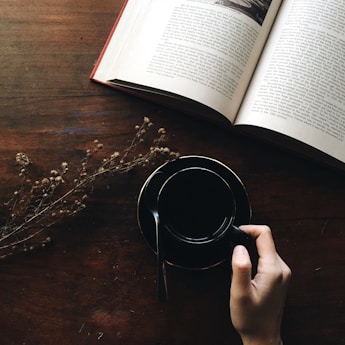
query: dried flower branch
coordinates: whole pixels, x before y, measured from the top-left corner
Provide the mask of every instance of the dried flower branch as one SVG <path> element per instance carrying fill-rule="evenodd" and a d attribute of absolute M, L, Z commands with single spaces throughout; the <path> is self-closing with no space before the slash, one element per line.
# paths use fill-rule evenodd
<path fill-rule="evenodd" d="M 85 201 L 93 190 L 95 182 L 99 177 L 110 176 L 129 172 L 133 168 L 175 159 L 180 155 L 176 152 L 172 152 L 165 144 L 166 140 L 166 132 L 162 127 L 158 131 L 158 136 L 153 142 L 149 150 L 143 154 L 136 154 L 137 146 L 144 141 L 144 137 L 147 131 L 153 126 L 149 118 L 145 117 L 142 124 L 136 127 L 136 133 L 129 145 L 122 153 L 115 151 L 109 156 L 99 161 L 96 156 L 103 148 L 103 144 L 95 139 L 93 148 L 87 150 L 80 167 L 77 175 L 71 184 L 66 183 L 70 165 L 66 162 L 62 162 L 60 168 L 51 170 L 49 176 L 33 181 L 29 177 L 29 168 L 32 163 L 26 153 L 18 153 L 15 160 L 19 166 L 19 175 L 22 181 L 20 187 L 14 192 L 12 197 L 6 204 L 11 214 L 5 225 L 0 228 L 0 258 L 5 258 L 17 252 L 32 250 L 39 246 L 44 246 L 52 240 L 49 236 L 44 236 L 46 230 L 53 225 L 62 221 L 67 217 L 74 216 L 86 207 Z"/>

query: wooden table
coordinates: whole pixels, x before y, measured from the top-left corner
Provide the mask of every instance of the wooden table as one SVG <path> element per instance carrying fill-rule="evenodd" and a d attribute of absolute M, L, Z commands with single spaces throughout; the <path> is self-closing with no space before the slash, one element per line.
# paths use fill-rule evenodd
<path fill-rule="evenodd" d="M 293 271 L 283 324 L 284 344 L 345 345 L 345 269 L 345 180 L 343 174 L 252 139 L 214 127 L 173 111 L 162 108 L 90 82 L 89 75 L 120 9 L 121 0 L 85 1 L 2 0 L 0 15 L 1 65 L 0 130 L 1 201 L 8 201 L 20 184 L 15 160 L 16 152 L 24 152 L 30 157 L 36 176 L 46 176 L 64 161 L 69 162 L 71 176 L 96 138 L 104 145 L 104 155 L 126 148 L 143 116 L 149 116 L 157 128 L 164 127 L 168 130 L 169 147 L 185 155 L 193 154 L 211 156 L 230 166 L 241 178 L 247 189 L 253 209 L 252 223 L 270 224 L 278 250 Z M 136 222 L 136 202 L 141 186 L 155 166 L 139 167 L 129 174 L 118 175 L 97 183 L 84 211 L 78 215 L 48 229 L 46 235 L 52 238 L 51 244 L 36 250 L 15 254 L 0 262 L 0 315 L 1 345 L 62 344 L 107 344 L 177 345 L 241 344 L 240 340 L 229 320 L 228 301 L 230 270 L 228 262 L 207 271 L 188 271 L 168 266 L 169 298 L 167 303 L 157 303 L 155 257 L 144 241 Z M 1 207 L 2 224 L 6 224 L 7 210 L 5 206 Z"/>

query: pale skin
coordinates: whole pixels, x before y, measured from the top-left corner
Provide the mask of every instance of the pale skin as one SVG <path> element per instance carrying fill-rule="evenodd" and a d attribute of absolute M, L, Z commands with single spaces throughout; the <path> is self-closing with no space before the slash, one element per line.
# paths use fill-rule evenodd
<path fill-rule="evenodd" d="M 286 295 L 291 275 L 291 270 L 278 254 L 275 246 L 270 228 L 263 225 L 245 225 L 240 228 L 255 239 L 257 249 L 259 257 L 256 275 L 252 278 L 251 274 L 252 268 L 250 257 L 246 248 L 239 245 L 234 248 L 232 259 L 232 280 L 230 290 L 230 310 L 231 320 L 233 325 L 240 335 L 244 345 L 283 345 L 280 333 L 281 324 Z"/>

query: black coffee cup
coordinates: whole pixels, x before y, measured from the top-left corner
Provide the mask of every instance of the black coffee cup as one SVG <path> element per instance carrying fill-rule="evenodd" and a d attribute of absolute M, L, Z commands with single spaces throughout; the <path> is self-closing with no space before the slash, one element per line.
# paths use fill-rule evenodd
<path fill-rule="evenodd" d="M 157 253 L 156 228 L 152 210 L 156 213 L 159 223 L 160 248 L 164 254 L 165 261 L 176 266 L 192 269 L 204 269 L 219 264 L 230 257 L 232 244 L 239 244 L 249 245 L 252 239 L 236 226 L 250 223 L 251 209 L 246 191 L 241 181 L 233 171 L 219 161 L 207 157 L 197 156 L 186 156 L 165 164 L 154 171 L 145 183 L 139 196 L 138 209 L 138 221 L 145 238 L 152 249 Z"/>
<path fill-rule="evenodd" d="M 158 211 L 162 225 L 166 233 L 166 238 L 170 240 L 175 240 L 193 245 L 201 245 L 216 241 L 222 238 L 233 223 L 236 212 L 236 203 L 230 186 L 220 175 L 213 171 L 205 168 L 195 167 L 190 167 L 178 171 L 167 179 L 161 188 L 158 195 Z"/>

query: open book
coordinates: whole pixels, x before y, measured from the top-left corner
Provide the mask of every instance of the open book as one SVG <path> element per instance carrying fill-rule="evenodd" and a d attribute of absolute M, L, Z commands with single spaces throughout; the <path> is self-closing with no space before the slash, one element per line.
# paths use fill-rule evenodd
<path fill-rule="evenodd" d="M 345 169 L 345 8 L 342 1 L 329 0 L 126 0 L 124 5 L 90 77 L 93 80 L 177 109 L 216 121 L 227 122 L 245 131 L 308 154 L 327 163 Z"/>

